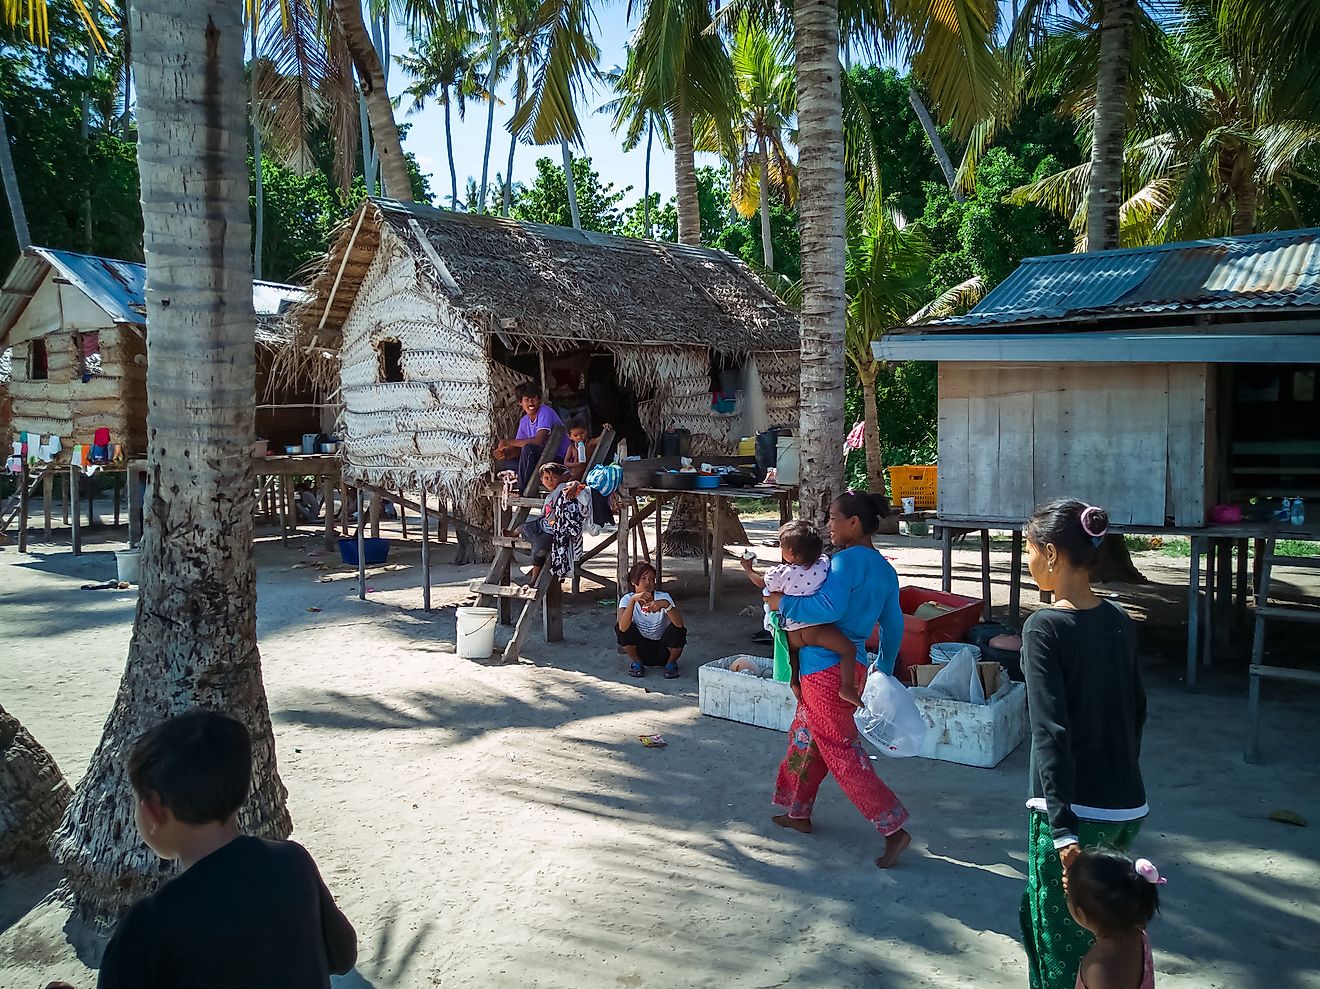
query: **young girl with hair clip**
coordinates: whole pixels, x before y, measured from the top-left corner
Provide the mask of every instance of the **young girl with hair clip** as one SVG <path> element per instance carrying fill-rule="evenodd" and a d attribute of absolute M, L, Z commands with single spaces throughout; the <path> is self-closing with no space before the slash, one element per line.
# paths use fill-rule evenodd
<path fill-rule="evenodd" d="M 1030 573 L 1042 590 L 1053 592 L 1054 604 L 1034 612 L 1024 624 L 1022 652 L 1031 734 L 1028 880 L 1020 911 L 1031 989 L 1074 989 L 1080 962 L 1095 939 L 1072 919 L 1067 908 L 1067 879 L 1084 846 L 1129 850 L 1148 811 L 1139 758 L 1147 705 L 1139 666 L 1134 622 L 1117 606 L 1099 598 L 1090 587 L 1090 575 L 1109 525 L 1105 510 L 1074 500 L 1057 500 L 1037 510 L 1025 527 Z"/>
<path fill-rule="evenodd" d="M 1154 989 L 1154 963 L 1146 928 L 1159 909 L 1158 887 L 1166 882 L 1148 859 L 1131 860 L 1121 853 L 1102 849 L 1088 849 L 1078 854 L 1069 873 L 1068 902 L 1070 912 L 1076 923 L 1096 936 L 1095 944 L 1081 961 L 1074 989 Z"/>
<path fill-rule="evenodd" d="M 849 491 L 834 500 L 829 510 L 829 535 L 837 551 L 830 560 L 828 575 L 819 589 L 808 595 L 768 593 L 764 600 L 786 620 L 802 625 L 833 625 L 852 645 L 844 658 L 818 645 L 802 645 L 792 687 L 799 701 L 789 733 L 788 750 L 780 766 L 773 803 L 784 812 L 771 818 L 777 825 L 807 834 L 812 830 L 811 813 L 820 784 L 832 773 L 846 796 L 885 838 L 884 851 L 875 861 L 880 869 L 894 866 L 911 839 L 904 826 L 909 814 L 895 795 L 879 778 L 861 741 L 854 717 L 857 695 L 863 690 L 867 674 L 864 644 L 878 622 L 880 629 L 880 667 L 892 671 L 904 630 L 897 576 L 891 564 L 872 546 L 872 538 L 889 509 L 887 498 Z M 843 697 L 842 663 L 852 664 L 854 683 L 850 698 Z"/>

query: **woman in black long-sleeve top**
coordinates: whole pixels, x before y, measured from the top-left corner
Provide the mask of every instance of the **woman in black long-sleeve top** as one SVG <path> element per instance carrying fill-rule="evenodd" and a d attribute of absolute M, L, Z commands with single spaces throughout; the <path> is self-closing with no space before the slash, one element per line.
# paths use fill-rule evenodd
<path fill-rule="evenodd" d="M 1138 757 L 1147 709 L 1137 656 L 1135 627 L 1129 615 L 1091 591 L 1090 575 L 1109 524 L 1104 510 L 1073 500 L 1059 500 L 1037 510 L 1026 528 L 1030 572 L 1042 590 L 1054 592 L 1054 605 L 1031 614 L 1023 629 L 1023 660 L 1031 726 L 1028 883 L 1020 907 L 1031 989 L 1074 989 L 1079 964 L 1094 938 L 1073 921 L 1066 902 L 1064 874 L 1083 847 L 1102 846 L 1128 851 L 1148 811 Z"/>

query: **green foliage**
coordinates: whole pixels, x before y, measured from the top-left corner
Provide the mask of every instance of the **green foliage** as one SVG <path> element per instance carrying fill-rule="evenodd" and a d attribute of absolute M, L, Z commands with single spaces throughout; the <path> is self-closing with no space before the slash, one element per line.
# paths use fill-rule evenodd
<path fill-rule="evenodd" d="M 932 362 L 912 362 L 881 364 L 876 384 L 881 439 L 886 465 L 931 464 L 936 462 L 937 384 L 937 365 Z M 848 371 L 845 404 L 845 425 L 848 429 L 864 418 L 862 392 L 856 373 L 850 366 Z M 847 484 L 859 490 L 865 490 L 868 482 L 864 449 L 848 454 L 845 467 Z"/>
<path fill-rule="evenodd" d="M 775 271 L 792 281 L 801 279 L 800 246 L 797 211 L 771 201 L 771 234 Z M 727 251 L 753 266 L 760 266 L 763 262 L 762 232 L 759 215 L 748 219 L 735 215 L 713 241 L 711 245 Z"/>
<path fill-rule="evenodd" d="M 267 157 L 263 163 L 263 190 L 264 216 L 263 239 L 263 277 L 268 280 L 288 282 L 296 281 L 300 272 L 326 252 L 333 229 L 349 212 L 337 190 L 332 188 L 325 174 L 319 171 L 300 176 Z"/>
<path fill-rule="evenodd" d="M 515 185 L 511 215 L 514 219 L 570 227 L 571 222 L 564 169 L 547 156 L 536 160 L 537 175 L 531 186 Z M 624 222 L 619 205 L 633 187 L 617 190 L 612 183 L 602 183 L 588 156 L 573 158 L 573 170 L 577 200 L 582 229 L 611 234 L 620 233 Z"/>
<path fill-rule="evenodd" d="M 35 245 L 135 260 L 142 260 L 142 230 L 134 144 L 122 141 L 117 132 L 120 122 L 115 110 L 116 80 L 101 70 L 88 80 L 80 51 L 85 35 L 80 25 L 51 10 L 52 52 L 48 55 L 25 43 L 0 46 L 0 98 L 4 105 L 14 165 L 32 239 Z M 0 270 L 7 271 L 17 257 L 17 243 L 6 211 L 0 242 Z M 89 97 L 89 140 L 81 138 L 83 94 Z M 85 222 L 89 202 L 92 221 L 92 239 L 86 237 Z"/>
<path fill-rule="evenodd" d="M 990 289 L 1012 273 L 1024 257 L 1062 253 L 1073 249 L 1072 236 L 1063 220 L 1040 206 L 1017 205 L 1003 201 L 1008 192 L 1032 179 L 1022 160 L 1000 146 L 987 151 L 976 171 L 976 192 L 960 204 L 944 185 L 926 184 L 927 197 L 921 220 L 937 253 L 930 270 L 930 294 L 935 295 L 968 278 L 979 275 Z M 1036 175 L 1045 175 L 1059 168 L 1056 158 L 1044 154 L 1036 166 Z"/>

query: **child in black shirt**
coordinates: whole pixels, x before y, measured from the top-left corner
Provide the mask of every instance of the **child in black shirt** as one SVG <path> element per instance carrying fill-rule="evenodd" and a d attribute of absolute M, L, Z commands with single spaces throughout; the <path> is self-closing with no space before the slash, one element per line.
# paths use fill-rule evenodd
<path fill-rule="evenodd" d="M 137 799 L 137 826 L 145 842 L 162 858 L 176 859 L 185 871 L 134 906 L 121 921 L 102 958 L 97 989 L 224 989 L 274 987 L 281 989 L 326 989 L 331 973 L 344 974 L 354 966 L 357 950 L 355 930 L 334 902 L 307 850 L 294 842 L 265 840 L 240 834 L 237 814 L 248 793 L 251 773 L 251 741 L 244 725 L 222 714 L 198 710 L 168 720 L 140 737 L 129 759 L 129 773 Z"/>

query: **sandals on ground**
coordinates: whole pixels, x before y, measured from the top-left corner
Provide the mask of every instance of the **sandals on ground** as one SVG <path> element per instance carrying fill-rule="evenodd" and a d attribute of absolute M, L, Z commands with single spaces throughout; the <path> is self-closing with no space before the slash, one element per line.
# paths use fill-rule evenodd
<path fill-rule="evenodd" d="M 666 665 L 664 675 L 666 679 L 674 679 L 680 676 L 678 665 L 671 662 Z"/>
<path fill-rule="evenodd" d="M 645 673 L 644 667 L 641 662 L 632 662 L 628 671 L 628 675 L 631 677 L 638 678 L 644 677 Z"/>

